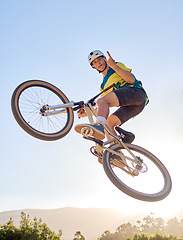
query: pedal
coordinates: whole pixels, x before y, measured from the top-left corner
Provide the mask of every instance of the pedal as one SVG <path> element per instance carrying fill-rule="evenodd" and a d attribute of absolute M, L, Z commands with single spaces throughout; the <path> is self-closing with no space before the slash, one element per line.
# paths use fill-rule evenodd
<path fill-rule="evenodd" d="M 83 127 L 81 130 L 81 135 L 82 133 L 83 137 L 87 138 L 88 136 L 92 136 L 93 134 L 93 129 L 92 129 L 89 127 Z"/>

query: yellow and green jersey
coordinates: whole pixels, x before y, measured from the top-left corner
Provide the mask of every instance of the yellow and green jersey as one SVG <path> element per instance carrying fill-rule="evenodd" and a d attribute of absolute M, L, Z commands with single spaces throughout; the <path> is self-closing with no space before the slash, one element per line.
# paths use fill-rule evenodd
<path fill-rule="evenodd" d="M 106 75 L 103 79 L 103 81 L 100 87 L 101 92 L 102 91 L 106 89 L 108 87 L 113 84 L 115 84 L 115 87 L 112 88 L 107 91 L 100 96 L 103 96 L 108 93 L 117 89 L 124 87 L 136 87 L 142 89 L 143 89 L 141 81 L 137 80 L 133 74 L 135 81 L 134 83 L 128 83 L 119 75 L 111 68 L 109 66 L 109 69 Z M 122 69 L 131 73 L 132 69 L 126 67 L 123 63 L 117 62 L 116 64 Z M 146 105 L 149 101 L 146 93 Z"/>

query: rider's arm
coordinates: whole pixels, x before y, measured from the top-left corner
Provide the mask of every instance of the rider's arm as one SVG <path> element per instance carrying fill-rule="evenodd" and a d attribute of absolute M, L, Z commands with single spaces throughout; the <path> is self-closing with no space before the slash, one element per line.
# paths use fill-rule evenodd
<path fill-rule="evenodd" d="M 122 69 L 115 63 L 116 64 L 111 67 L 112 66 L 110 66 L 115 72 L 123 78 L 126 82 L 130 83 L 134 83 L 135 81 L 135 79 L 132 73 L 129 72 Z"/>
<path fill-rule="evenodd" d="M 134 78 L 133 74 L 120 68 L 116 63 L 115 61 L 111 56 L 109 52 L 107 52 L 109 56 L 109 59 L 107 61 L 107 65 L 113 69 L 116 73 L 122 77 L 125 81 L 129 83 L 133 83 L 135 82 L 135 78 Z"/>

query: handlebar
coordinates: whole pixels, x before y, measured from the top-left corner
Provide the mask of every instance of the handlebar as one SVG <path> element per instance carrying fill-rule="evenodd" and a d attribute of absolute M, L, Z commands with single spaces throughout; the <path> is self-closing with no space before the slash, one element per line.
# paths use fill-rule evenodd
<path fill-rule="evenodd" d="M 81 102 L 75 102 L 74 105 L 79 105 L 75 107 L 73 107 L 74 112 L 75 111 L 79 109 L 84 105 L 84 101 L 79 101 Z"/>

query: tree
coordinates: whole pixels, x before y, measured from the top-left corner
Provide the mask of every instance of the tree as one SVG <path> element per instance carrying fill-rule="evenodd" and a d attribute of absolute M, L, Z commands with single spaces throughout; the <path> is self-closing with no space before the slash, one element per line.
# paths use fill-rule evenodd
<path fill-rule="evenodd" d="M 128 224 L 123 224 L 119 226 L 116 230 L 116 232 L 120 233 L 123 238 L 129 237 L 135 235 L 133 234 L 138 232 L 138 228 L 136 226 L 132 226 L 132 224 L 130 223 L 126 223 Z"/>
<path fill-rule="evenodd" d="M 3 240 L 18 239 L 16 240 L 20 239 L 21 235 L 21 234 L 17 228 L 13 225 L 13 221 L 11 217 L 10 220 L 5 224 L 1 226 L 0 227 L 0 239 Z"/>
<path fill-rule="evenodd" d="M 72 240 L 85 240 L 84 236 L 82 235 L 80 231 L 76 231 L 76 233 L 74 235 L 74 239 Z"/>
<path fill-rule="evenodd" d="M 148 234 L 146 233 L 138 233 L 134 234 L 134 235 L 132 239 L 133 240 L 148 240 Z M 128 238 L 128 240 L 130 239 L 132 238 Z"/>
<path fill-rule="evenodd" d="M 109 232 L 111 231 L 106 230 L 108 231 L 106 231 L 97 239 L 100 240 L 111 240 L 115 238 L 112 238 L 112 236 L 113 234 Z"/>
<path fill-rule="evenodd" d="M 158 231 L 161 232 L 163 232 L 165 227 L 165 221 L 161 218 L 154 218 L 154 214 L 152 212 L 151 215 L 146 216 L 148 217 L 143 218 L 143 221 L 140 226 L 140 231 L 143 232 L 151 234 L 153 234 Z M 139 224 L 139 221 L 138 222 Z"/>
<path fill-rule="evenodd" d="M 167 222 L 167 225 L 165 231 L 167 234 L 171 234 L 175 236 L 183 236 L 183 219 L 179 222 L 177 218 L 176 217 L 171 219 Z"/>
<path fill-rule="evenodd" d="M 61 240 L 62 231 L 60 229 L 59 234 L 57 234 L 53 231 L 50 230 L 48 226 L 44 223 L 43 224 L 41 219 L 38 221 L 35 217 L 33 221 L 30 220 L 29 215 L 26 215 L 23 211 L 21 214 L 21 218 L 20 225 L 18 228 L 14 226 L 12 218 L 5 224 L 1 226 L 0 227 L 0 239 L 3 240 L 51 240 Z"/>
<path fill-rule="evenodd" d="M 136 234 L 132 237 L 134 238 L 128 238 L 125 240 L 183 240 L 183 237 L 179 238 L 175 237 L 171 235 L 166 235 L 159 233 L 153 234 L 155 235 L 150 235 L 146 233 L 139 233 L 137 234 Z"/>

